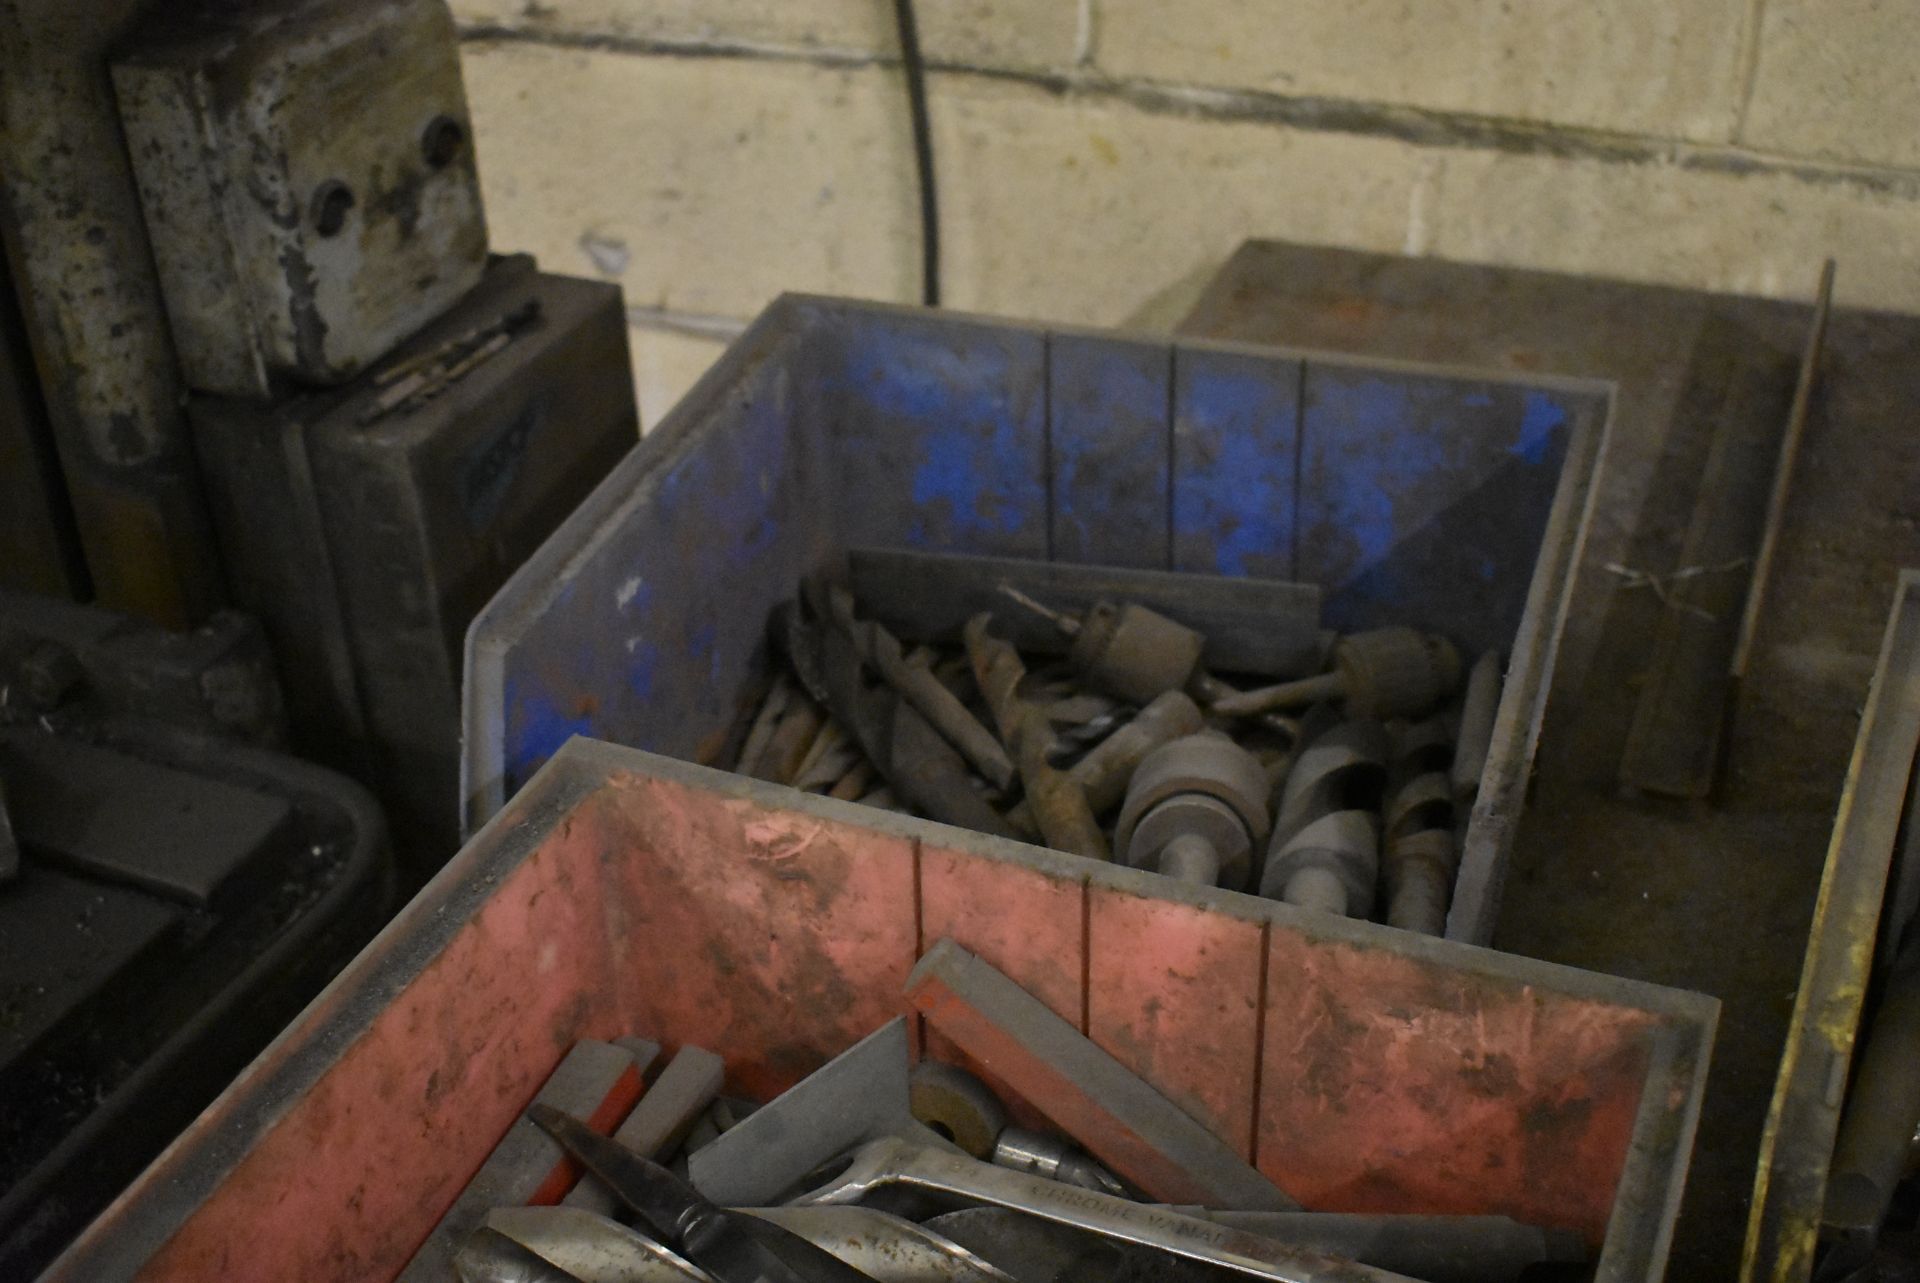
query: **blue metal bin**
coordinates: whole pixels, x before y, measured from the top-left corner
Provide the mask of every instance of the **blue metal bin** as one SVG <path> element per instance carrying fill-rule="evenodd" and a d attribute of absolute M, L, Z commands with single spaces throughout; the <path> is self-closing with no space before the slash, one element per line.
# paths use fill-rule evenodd
<path fill-rule="evenodd" d="M 479 614 L 467 638 L 462 787 L 467 828 L 477 829 L 574 733 L 710 763 L 771 660 L 763 624 L 803 577 L 856 547 L 873 545 L 1316 582 L 1323 587 L 1326 624 L 1343 630 L 1401 621 L 1443 632 L 1471 651 L 1497 647 L 1510 657 L 1493 747 L 1465 839 L 1448 936 L 1484 944 L 1490 936 L 1600 459 L 1610 399 L 1604 384 L 1555 378 L 1533 379 L 1292 351 L 1064 329 L 816 297 L 778 299 Z"/>

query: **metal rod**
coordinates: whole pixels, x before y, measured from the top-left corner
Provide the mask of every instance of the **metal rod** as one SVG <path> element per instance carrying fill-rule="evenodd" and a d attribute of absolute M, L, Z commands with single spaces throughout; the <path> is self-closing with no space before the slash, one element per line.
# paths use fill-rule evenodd
<path fill-rule="evenodd" d="M 998 592 L 1053 623 L 1062 633 L 1070 637 L 1075 636 L 1080 632 L 1082 626 L 1079 620 L 1048 607 L 1005 581 L 996 586 Z"/>
<path fill-rule="evenodd" d="M 1811 397 L 1829 318 L 1836 265 L 1830 257 L 1823 264 L 1816 301 L 1770 493 L 1762 533 L 1729 670 L 1736 681 L 1744 677 L 1750 660 L 1754 639 L 1783 522 L 1785 506 L 1809 414 Z"/>

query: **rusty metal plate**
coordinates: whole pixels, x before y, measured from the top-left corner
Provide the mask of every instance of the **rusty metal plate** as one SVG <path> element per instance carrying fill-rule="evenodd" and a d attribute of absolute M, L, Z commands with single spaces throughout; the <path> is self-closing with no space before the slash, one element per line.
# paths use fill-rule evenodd
<path fill-rule="evenodd" d="M 488 248 L 452 15 L 438 0 L 404 0 L 352 5 L 278 0 L 245 8 L 159 5 L 121 47 L 111 71 L 185 381 L 201 391 L 267 396 L 278 379 L 330 384 L 350 376 L 443 311 L 480 279 Z"/>

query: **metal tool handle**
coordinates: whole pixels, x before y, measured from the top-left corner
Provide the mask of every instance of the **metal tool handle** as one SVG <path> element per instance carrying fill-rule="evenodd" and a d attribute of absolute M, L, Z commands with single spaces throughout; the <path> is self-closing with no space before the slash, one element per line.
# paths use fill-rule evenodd
<path fill-rule="evenodd" d="M 1346 677 L 1338 671 L 1244 691 L 1233 691 L 1211 701 L 1211 711 L 1223 716 L 1250 716 L 1278 710 L 1302 708 L 1322 700 L 1337 699 L 1346 693 Z"/>
<path fill-rule="evenodd" d="M 858 1201 L 889 1184 L 905 1184 L 1003 1207 L 1277 1283 L 1414 1283 L 1407 1277 L 1148 1205 L 1002 1168 L 890 1138 L 871 1142 L 853 1153 L 851 1165 L 838 1178 L 796 1200 L 802 1203 L 841 1203 Z"/>

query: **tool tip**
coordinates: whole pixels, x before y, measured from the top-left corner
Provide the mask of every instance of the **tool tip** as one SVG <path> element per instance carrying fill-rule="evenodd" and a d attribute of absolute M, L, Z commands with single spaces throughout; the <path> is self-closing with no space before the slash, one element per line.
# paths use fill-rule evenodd
<path fill-rule="evenodd" d="M 1043 604 L 1004 580 L 997 585 L 998 592 L 1051 622 L 1064 633 L 1070 636 L 1078 633 L 1080 625 L 1078 621 Z"/>

